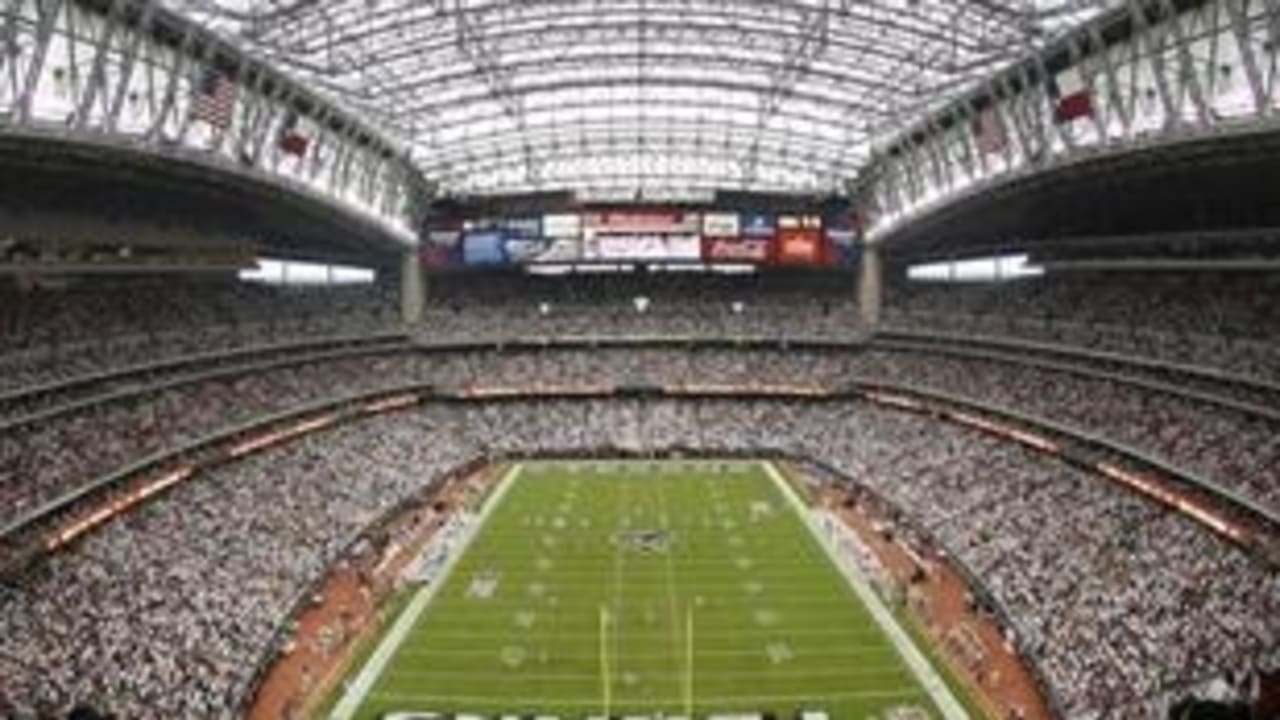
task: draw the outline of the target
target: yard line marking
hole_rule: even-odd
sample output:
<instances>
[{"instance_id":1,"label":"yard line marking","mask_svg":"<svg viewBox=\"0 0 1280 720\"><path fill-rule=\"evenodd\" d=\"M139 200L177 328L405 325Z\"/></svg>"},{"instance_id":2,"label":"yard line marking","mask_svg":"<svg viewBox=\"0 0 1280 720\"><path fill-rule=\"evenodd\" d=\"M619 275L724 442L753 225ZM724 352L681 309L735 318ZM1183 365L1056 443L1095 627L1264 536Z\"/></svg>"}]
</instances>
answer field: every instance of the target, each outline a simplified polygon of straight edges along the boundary
<instances>
[{"instance_id":1,"label":"yard line marking","mask_svg":"<svg viewBox=\"0 0 1280 720\"><path fill-rule=\"evenodd\" d=\"M779 598L778 602L792 608L801 607L812 609L816 607L827 608L848 607L847 599L833 600L830 592L793 592L789 589L785 596ZM735 580L711 584L701 583L691 580L683 584L687 590L690 585L696 589L719 590L731 589L740 590L745 586L740 570ZM487 608L506 609L527 607L528 602L524 599L504 601L498 598L486 599L483 610L487 613ZM522 576L515 573L504 573L504 581L517 586L529 580L536 580L539 576L532 575ZM573 590L599 589L600 582L590 583L566 584L557 582L555 587ZM448 602L452 603L451 612L459 612L478 609L454 598L442 599L441 603ZM761 581L771 581L779 585L783 579L764 574L757 574L756 578ZM596 573L597 580L601 573Z\"/></svg>"},{"instance_id":2,"label":"yard line marking","mask_svg":"<svg viewBox=\"0 0 1280 720\"><path fill-rule=\"evenodd\" d=\"M394 692L377 692L370 696L376 699L400 703L445 704L506 705L509 701L498 699L491 695L436 694ZM705 697L700 700L702 705L726 704L747 705L764 705L778 703L808 702L813 700L812 694L736 695ZM893 699L908 700L922 698L927 695L918 688L902 688L891 690L864 690L823 693L824 698L839 700L880 699ZM586 707L598 706L599 699L584 698L580 695L568 698L554 697L522 697L519 703L526 706L556 707L561 706ZM660 705L679 708L681 698L653 698L646 700L646 705Z\"/></svg>"},{"instance_id":3,"label":"yard line marking","mask_svg":"<svg viewBox=\"0 0 1280 720\"><path fill-rule=\"evenodd\" d=\"M886 644L859 646L840 643L827 647L815 649L803 649L804 656L808 658L851 658L864 657L868 655L881 656L890 645ZM397 656L407 658L434 658L438 659L476 657L491 657L495 651L490 647L479 649L451 649L419 650L408 647ZM763 652L756 646L749 649L711 650L699 648L699 656L706 658L736 658L759 657ZM599 651L587 654L557 654L557 659L567 661L597 661ZM652 661L666 658L666 654L641 653L629 655L629 659L640 661ZM899 667L900 663L895 660L893 667ZM865 663L858 667L868 667ZM468 634L467 638L476 637Z\"/></svg>"},{"instance_id":4,"label":"yard line marking","mask_svg":"<svg viewBox=\"0 0 1280 720\"><path fill-rule=\"evenodd\" d=\"M873 628L859 628L834 626L814 627L796 627L788 624L785 629L789 635L801 637L829 637L833 639L851 639L855 640L878 639L885 640L885 648L890 645L883 632ZM414 635L424 635L435 640L470 640L474 639L503 641L510 640L511 635L503 633L448 633L436 631L425 631ZM743 637L740 625L715 628L710 632L700 625L699 632L699 640L737 640ZM596 639L599 634L593 629L589 631L577 632L557 632L557 639L579 640ZM650 637L647 630L640 628L632 628L629 633L642 637ZM617 636L624 634L615 627L612 647L617 645Z\"/></svg>"},{"instance_id":5,"label":"yard line marking","mask_svg":"<svg viewBox=\"0 0 1280 720\"><path fill-rule=\"evenodd\" d=\"M899 654L933 701L946 720L969 720L969 716L931 665L886 607L857 567L841 561L833 547L820 532L813 520L813 511L805 506L791 486L771 462L763 462L763 468L795 510L816 541L826 553L835 567L843 572L856 593L871 613L872 617L888 636Z\"/></svg>"},{"instance_id":6,"label":"yard line marking","mask_svg":"<svg viewBox=\"0 0 1280 720\"><path fill-rule=\"evenodd\" d=\"M418 591L408 606L401 614L329 716L331 720L350 720L364 703L375 683L381 677L392 658L406 639L431 600L446 583L458 562L494 510L505 497L521 470L523 465L516 464L505 474L498 487L486 500L480 512L464 531L464 537L441 569L435 580Z\"/></svg>"},{"instance_id":7,"label":"yard line marking","mask_svg":"<svg viewBox=\"0 0 1280 720\"><path fill-rule=\"evenodd\" d=\"M825 564L808 564L797 558L795 567L806 568L810 572L784 572L777 570L768 570L770 578L785 580L800 577L812 577L812 570L826 570ZM715 574L707 574L708 580L727 581L736 577L737 570L726 570L724 560L715 562L714 566L723 572ZM785 556L775 557L757 554L753 557L761 567L770 563L781 563L791 561L791 557ZM660 580L661 573L633 569L627 576L642 580ZM556 573L570 579L581 579L598 578L598 574L567 570ZM528 555L515 556L497 555L488 555L494 560L510 562L527 562ZM577 560L581 557L591 561L595 556L584 555L578 557L558 552L556 557L563 562ZM599 583L584 582L580 585L599 587ZM702 567L696 563L690 563L689 568ZM700 572L697 582L702 583L702 576Z\"/></svg>"},{"instance_id":8,"label":"yard line marking","mask_svg":"<svg viewBox=\"0 0 1280 720\"><path fill-rule=\"evenodd\" d=\"M738 680L792 678L828 678L847 679L851 677L859 679L884 678L910 675L909 671L899 661L891 665L844 667L830 667L822 669L808 668L790 670L766 669L711 672L703 672L699 677L710 680ZM388 677L419 679L431 678L445 680L493 680L498 683L510 681L513 674L506 672L435 670L416 668L404 668L392 667L388 672ZM600 678L600 673L585 671L584 672L520 673L519 678L523 680L580 682ZM646 678L678 679L685 673L683 668L670 672L647 672Z\"/></svg>"}]
</instances>

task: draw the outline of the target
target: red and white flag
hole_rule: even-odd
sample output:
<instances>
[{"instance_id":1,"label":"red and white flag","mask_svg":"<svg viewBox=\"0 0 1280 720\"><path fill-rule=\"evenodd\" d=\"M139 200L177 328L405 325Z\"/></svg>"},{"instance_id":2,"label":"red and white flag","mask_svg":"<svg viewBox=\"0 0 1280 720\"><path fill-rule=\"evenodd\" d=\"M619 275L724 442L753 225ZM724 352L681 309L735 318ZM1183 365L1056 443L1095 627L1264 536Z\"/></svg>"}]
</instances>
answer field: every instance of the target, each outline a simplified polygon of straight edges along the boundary
<instances>
[{"instance_id":1,"label":"red and white flag","mask_svg":"<svg viewBox=\"0 0 1280 720\"><path fill-rule=\"evenodd\" d=\"M297 113L289 111L282 122L278 138L278 145L281 152L301 158L307 154L311 141L309 129L305 129Z\"/></svg>"},{"instance_id":2,"label":"red and white flag","mask_svg":"<svg viewBox=\"0 0 1280 720\"><path fill-rule=\"evenodd\" d=\"M1054 121L1059 124L1069 123L1081 118L1092 117L1095 111L1092 94L1078 71L1069 70L1059 75L1049 85L1049 92L1054 101Z\"/></svg>"}]
</instances>

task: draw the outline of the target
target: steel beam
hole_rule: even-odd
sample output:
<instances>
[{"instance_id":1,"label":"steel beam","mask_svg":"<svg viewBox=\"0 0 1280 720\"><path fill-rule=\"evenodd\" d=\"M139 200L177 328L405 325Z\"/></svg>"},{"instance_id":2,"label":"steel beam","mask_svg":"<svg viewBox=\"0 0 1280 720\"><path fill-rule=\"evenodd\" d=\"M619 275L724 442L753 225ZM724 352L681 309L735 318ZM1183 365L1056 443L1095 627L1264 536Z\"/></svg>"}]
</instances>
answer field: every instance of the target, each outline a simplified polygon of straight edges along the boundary
<instances>
[{"instance_id":1,"label":"steel beam","mask_svg":"<svg viewBox=\"0 0 1280 720\"><path fill-rule=\"evenodd\" d=\"M157 0L142 0L142 6L138 20L126 50L119 80L108 109L104 129L108 132L115 132L118 126L119 117L129 93L140 49L150 34Z\"/></svg>"},{"instance_id":2,"label":"steel beam","mask_svg":"<svg viewBox=\"0 0 1280 720\"><path fill-rule=\"evenodd\" d=\"M33 0L38 18L31 60L28 65L19 93L14 114L17 124L24 124L30 118L32 101L37 88L55 28L57 17L63 6L65 0Z\"/></svg>"},{"instance_id":3,"label":"steel beam","mask_svg":"<svg viewBox=\"0 0 1280 720\"><path fill-rule=\"evenodd\" d=\"M125 0L109 0L108 11L102 19L102 27L94 43L94 50L90 71L76 107L73 125L78 129L84 128L100 91L106 83L105 70L110 50L116 31L120 27Z\"/></svg>"}]
</instances>

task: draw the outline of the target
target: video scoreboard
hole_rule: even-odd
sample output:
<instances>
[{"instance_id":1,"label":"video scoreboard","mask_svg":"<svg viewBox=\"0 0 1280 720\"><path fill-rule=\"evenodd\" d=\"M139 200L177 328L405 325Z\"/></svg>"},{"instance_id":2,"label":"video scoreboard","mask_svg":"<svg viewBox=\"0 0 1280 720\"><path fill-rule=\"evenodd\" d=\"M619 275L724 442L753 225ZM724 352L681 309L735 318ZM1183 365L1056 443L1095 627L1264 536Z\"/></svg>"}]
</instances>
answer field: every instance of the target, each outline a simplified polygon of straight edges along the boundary
<instances>
[{"instance_id":1,"label":"video scoreboard","mask_svg":"<svg viewBox=\"0 0 1280 720\"><path fill-rule=\"evenodd\" d=\"M779 214L755 212L696 212L656 208L558 213L535 216L473 218L442 220L426 230L422 252L423 262L432 269L613 265L745 265L761 267L820 268L852 267L857 264L860 235L855 216L825 217L815 214Z\"/></svg>"}]
</instances>

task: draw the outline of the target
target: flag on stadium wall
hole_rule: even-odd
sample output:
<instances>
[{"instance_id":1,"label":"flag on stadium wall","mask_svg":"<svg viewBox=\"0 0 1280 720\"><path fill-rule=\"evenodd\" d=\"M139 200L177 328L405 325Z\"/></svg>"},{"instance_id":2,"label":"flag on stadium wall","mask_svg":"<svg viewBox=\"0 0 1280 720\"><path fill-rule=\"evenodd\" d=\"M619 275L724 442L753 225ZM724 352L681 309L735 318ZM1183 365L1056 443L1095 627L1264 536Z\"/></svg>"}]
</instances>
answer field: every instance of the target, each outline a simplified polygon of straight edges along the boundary
<instances>
[{"instance_id":1,"label":"flag on stadium wall","mask_svg":"<svg viewBox=\"0 0 1280 720\"><path fill-rule=\"evenodd\" d=\"M297 113L291 110L286 115L282 123L278 139L278 146L283 153L293 155L297 157L303 157L307 154L310 144L310 137L300 129L300 119Z\"/></svg>"},{"instance_id":2,"label":"flag on stadium wall","mask_svg":"<svg viewBox=\"0 0 1280 720\"><path fill-rule=\"evenodd\" d=\"M984 108L974 120L972 129L978 149L983 154L997 154L1003 152L1008 142L1008 135L1007 128L1001 115L996 107L992 105Z\"/></svg>"},{"instance_id":3,"label":"flag on stadium wall","mask_svg":"<svg viewBox=\"0 0 1280 720\"><path fill-rule=\"evenodd\" d=\"M1092 95L1078 71L1070 70L1059 75L1048 83L1048 91L1054 103L1054 121L1059 124L1066 124L1085 117L1091 117L1095 114Z\"/></svg>"},{"instance_id":4,"label":"flag on stadium wall","mask_svg":"<svg viewBox=\"0 0 1280 720\"><path fill-rule=\"evenodd\" d=\"M225 75L213 68L206 68L199 80L194 98L193 119L201 120L218 129L225 130L230 127L235 103L235 85Z\"/></svg>"}]
</instances>

